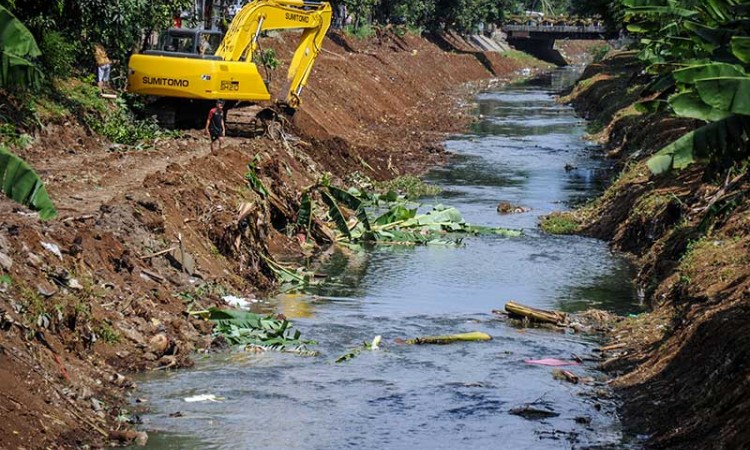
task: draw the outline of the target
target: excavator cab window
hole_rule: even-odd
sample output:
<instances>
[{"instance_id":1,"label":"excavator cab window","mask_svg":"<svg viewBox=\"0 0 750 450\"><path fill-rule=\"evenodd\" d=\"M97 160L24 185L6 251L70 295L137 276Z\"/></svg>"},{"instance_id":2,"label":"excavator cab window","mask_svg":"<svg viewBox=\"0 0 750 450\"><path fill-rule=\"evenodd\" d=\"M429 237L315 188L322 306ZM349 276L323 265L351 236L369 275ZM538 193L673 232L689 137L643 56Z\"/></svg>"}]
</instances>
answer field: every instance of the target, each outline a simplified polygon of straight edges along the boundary
<instances>
[{"instance_id":1,"label":"excavator cab window","mask_svg":"<svg viewBox=\"0 0 750 450\"><path fill-rule=\"evenodd\" d=\"M161 34L157 47L145 52L148 54L155 54L167 56L175 53L183 57L191 57L209 59L220 59L214 55L222 40L222 33L215 31L198 29L176 28L172 28Z\"/></svg>"},{"instance_id":2,"label":"excavator cab window","mask_svg":"<svg viewBox=\"0 0 750 450\"><path fill-rule=\"evenodd\" d=\"M222 34L215 32L201 32L199 34L198 47L197 47L199 55L213 55L216 51L221 43L222 39Z\"/></svg>"}]
</instances>

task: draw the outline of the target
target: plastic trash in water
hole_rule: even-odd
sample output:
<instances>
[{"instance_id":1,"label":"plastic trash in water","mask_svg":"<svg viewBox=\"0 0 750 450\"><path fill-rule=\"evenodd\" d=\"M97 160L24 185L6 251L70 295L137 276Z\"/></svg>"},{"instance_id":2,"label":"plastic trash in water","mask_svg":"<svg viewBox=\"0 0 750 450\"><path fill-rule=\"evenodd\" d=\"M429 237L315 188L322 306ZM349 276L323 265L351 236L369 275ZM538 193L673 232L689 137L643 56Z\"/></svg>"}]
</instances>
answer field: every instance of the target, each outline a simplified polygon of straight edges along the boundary
<instances>
[{"instance_id":1,"label":"plastic trash in water","mask_svg":"<svg viewBox=\"0 0 750 450\"><path fill-rule=\"evenodd\" d=\"M548 366L557 367L562 366L575 365L579 365L579 363L575 361L570 361L562 360L554 358L545 358L536 360L532 359L528 360L525 360L525 363L530 364Z\"/></svg>"},{"instance_id":2,"label":"plastic trash in water","mask_svg":"<svg viewBox=\"0 0 750 450\"><path fill-rule=\"evenodd\" d=\"M250 305L250 301L245 298L239 297L232 295L228 295L221 298L230 306L242 309L249 309Z\"/></svg>"},{"instance_id":3,"label":"plastic trash in water","mask_svg":"<svg viewBox=\"0 0 750 450\"><path fill-rule=\"evenodd\" d=\"M218 402L223 399L212 394L202 394L184 398L184 402L203 402L205 401Z\"/></svg>"}]
</instances>

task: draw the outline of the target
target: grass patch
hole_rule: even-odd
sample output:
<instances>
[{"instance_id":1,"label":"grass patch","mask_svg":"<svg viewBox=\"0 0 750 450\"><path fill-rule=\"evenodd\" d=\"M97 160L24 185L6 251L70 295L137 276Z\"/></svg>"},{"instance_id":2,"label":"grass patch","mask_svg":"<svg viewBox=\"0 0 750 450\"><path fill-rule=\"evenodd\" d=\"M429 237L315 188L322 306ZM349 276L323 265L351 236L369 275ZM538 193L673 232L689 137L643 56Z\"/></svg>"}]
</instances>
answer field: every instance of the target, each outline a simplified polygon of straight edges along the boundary
<instances>
[{"instance_id":1,"label":"grass patch","mask_svg":"<svg viewBox=\"0 0 750 450\"><path fill-rule=\"evenodd\" d=\"M568 212L556 212L546 216L541 219L540 226L543 231L550 234L561 235L567 235L576 233L579 229L579 222Z\"/></svg>"},{"instance_id":2,"label":"grass patch","mask_svg":"<svg viewBox=\"0 0 750 450\"><path fill-rule=\"evenodd\" d=\"M371 37L376 34L375 28L368 24L366 24L356 28L352 25L347 25L344 29L344 33L349 36L359 39L366 39Z\"/></svg>"},{"instance_id":3,"label":"grass patch","mask_svg":"<svg viewBox=\"0 0 750 450\"><path fill-rule=\"evenodd\" d=\"M158 138L175 136L176 132L172 131L162 130L152 118L141 120L136 118L131 110L127 97L119 97L113 101L105 99L100 96L98 88L88 83L82 83L78 80L60 86L59 90L63 97L63 103L81 119L90 128L115 143L132 146Z\"/></svg>"},{"instance_id":4,"label":"grass patch","mask_svg":"<svg viewBox=\"0 0 750 450\"><path fill-rule=\"evenodd\" d=\"M113 329L110 323L102 322L99 327L95 330L95 334L104 342L108 344L114 344L119 343L120 339L120 333Z\"/></svg>"},{"instance_id":5,"label":"grass patch","mask_svg":"<svg viewBox=\"0 0 750 450\"><path fill-rule=\"evenodd\" d=\"M375 189L382 192L394 191L410 200L415 200L424 197L434 197L443 191L439 186L432 185L425 182L419 178L411 175L407 175L398 177L388 181L380 182L375 182Z\"/></svg>"}]
</instances>

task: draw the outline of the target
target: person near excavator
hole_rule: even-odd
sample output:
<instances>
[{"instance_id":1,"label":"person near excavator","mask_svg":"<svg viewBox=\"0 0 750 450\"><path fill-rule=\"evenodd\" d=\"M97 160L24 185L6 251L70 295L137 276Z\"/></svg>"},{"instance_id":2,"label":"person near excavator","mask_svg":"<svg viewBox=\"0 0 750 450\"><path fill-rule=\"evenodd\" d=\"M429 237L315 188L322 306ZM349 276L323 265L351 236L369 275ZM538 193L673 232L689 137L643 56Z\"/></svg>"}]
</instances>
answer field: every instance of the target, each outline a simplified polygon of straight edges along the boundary
<instances>
[{"instance_id":1,"label":"person near excavator","mask_svg":"<svg viewBox=\"0 0 750 450\"><path fill-rule=\"evenodd\" d=\"M108 85L110 76L111 66L111 62L104 48L101 44L94 44L94 54L97 66L97 84L102 93Z\"/></svg>"},{"instance_id":2,"label":"person near excavator","mask_svg":"<svg viewBox=\"0 0 750 450\"><path fill-rule=\"evenodd\" d=\"M208 116L205 129L206 134L209 134L211 141L211 151L214 151L214 145L218 140L218 148L221 149L226 130L225 126L224 113L223 109L224 105L224 100L217 100L216 107L210 110Z\"/></svg>"}]
</instances>

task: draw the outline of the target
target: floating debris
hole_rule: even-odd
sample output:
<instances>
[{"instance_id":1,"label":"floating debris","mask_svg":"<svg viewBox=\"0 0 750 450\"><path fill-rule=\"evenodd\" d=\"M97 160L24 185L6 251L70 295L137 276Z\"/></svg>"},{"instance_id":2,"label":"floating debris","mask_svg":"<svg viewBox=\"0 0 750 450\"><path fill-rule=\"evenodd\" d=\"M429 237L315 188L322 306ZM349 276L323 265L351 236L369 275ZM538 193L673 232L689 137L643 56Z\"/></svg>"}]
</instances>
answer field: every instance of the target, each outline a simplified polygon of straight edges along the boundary
<instances>
[{"instance_id":1,"label":"floating debris","mask_svg":"<svg viewBox=\"0 0 750 450\"><path fill-rule=\"evenodd\" d=\"M210 308L205 311L193 312L192 315L199 315L215 322L214 336L226 340L229 344L255 350L269 350L293 353L303 356L317 356L318 352L308 350L305 346L316 344L315 341L300 339L301 334L299 330L292 330L292 324L286 318L269 315L265 316L244 311Z\"/></svg>"},{"instance_id":2,"label":"floating debris","mask_svg":"<svg viewBox=\"0 0 750 450\"><path fill-rule=\"evenodd\" d=\"M482 332L471 332L467 333L439 336L428 336L405 340L404 343L411 345L436 344L440 345L458 342L485 341L492 340L491 336Z\"/></svg>"},{"instance_id":3,"label":"floating debris","mask_svg":"<svg viewBox=\"0 0 750 450\"><path fill-rule=\"evenodd\" d=\"M201 394L193 396L184 398L184 401L189 403L210 401L211 402L218 402L225 399L224 398L216 396L212 394Z\"/></svg>"},{"instance_id":4,"label":"floating debris","mask_svg":"<svg viewBox=\"0 0 750 450\"><path fill-rule=\"evenodd\" d=\"M347 361L354 358L359 355L362 351L367 350L378 350L382 339L381 335L377 335L370 343L365 342L359 347L352 349L346 353L342 355L335 360L335 363L339 363Z\"/></svg>"},{"instance_id":5,"label":"floating debris","mask_svg":"<svg viewBox=\"0 0 750 450\"><path fill-rule=\"evenodd\" d=\"M555 412L552 408L544 404L535 403L531 403L519 407L513 408L509 411L510 414L520 416L528 420L539 420L559 416L559 413Z\"/></svg>"},{"instance_id":6,"label":"floating debris","mask_svg":"<svg viewBox=\"0 0 750 450\"><path fill-rule=\"evenodd\" d=\"M535 360L533 359L525 360L525 363L535 365L539 365L555 367L574 365L579 365L579 363L575 361L570 361L553 358L545 358L543 359L539 359Z\"/></svg>"},{"instance_id":7,"label":"floating debris","mask_svg":"<svg viewBox=\"0 0 750 450\"><path fill-rule=\"evenodd\" d=\"M531 307L520 304L513 301L511 301L505 304L505 309L511 317L517 317L534 322L551 324L559 326L564 326L567 322L567 314L559 311L544 310Z\"/></svg>"}]
</instances>

